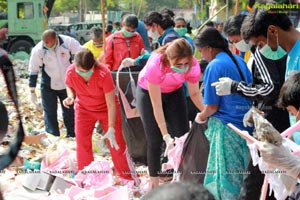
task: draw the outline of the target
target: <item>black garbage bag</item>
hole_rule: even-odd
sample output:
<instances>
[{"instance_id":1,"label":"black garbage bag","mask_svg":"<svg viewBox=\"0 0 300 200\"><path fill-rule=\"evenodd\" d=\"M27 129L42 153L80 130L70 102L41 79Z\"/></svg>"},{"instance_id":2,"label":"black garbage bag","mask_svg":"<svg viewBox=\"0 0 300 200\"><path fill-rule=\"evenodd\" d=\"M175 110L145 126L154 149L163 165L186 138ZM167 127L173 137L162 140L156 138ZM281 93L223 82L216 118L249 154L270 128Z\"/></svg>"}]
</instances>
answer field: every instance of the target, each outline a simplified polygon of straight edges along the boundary
<instances>
[{"instance_id":1,"label":"black garbage bag","mask_svg":"<svg viewBox=\"0 0 300 200\"><path fill-rule=\"evenodd\" d=\"M139 71L128 71L128 69L123 69L119 74L119 88L122 90L119 90L119 96L122 118L122 123L123 133L128 149L129 153L131 156L134 162L139 162L147 165L147 145L146 138L142 122L137 109L135 106L135 90L132 88L133 80L136 85ZM117 78L117 72L113 70L112 74L115 81ZM122 91L123 98L120 96ZM116 84L118 89L117 82Z\"/></svg>"},{"instance_id":2,"label":"black garbage bag","mask_svg":"<svg viewBox=\"0 0 300 200\"><path fill-rule=\"evenodd\" d=\"M208 126L206 122L201 124L194 121L188 136L187 137L183 147L181 163L180 163L178 171L181 173L180 178L181 181L185 181L190 182L199 183L203 184L205 175L209 152L209 142L204 133Z\"/></svg>"}]
</instances>

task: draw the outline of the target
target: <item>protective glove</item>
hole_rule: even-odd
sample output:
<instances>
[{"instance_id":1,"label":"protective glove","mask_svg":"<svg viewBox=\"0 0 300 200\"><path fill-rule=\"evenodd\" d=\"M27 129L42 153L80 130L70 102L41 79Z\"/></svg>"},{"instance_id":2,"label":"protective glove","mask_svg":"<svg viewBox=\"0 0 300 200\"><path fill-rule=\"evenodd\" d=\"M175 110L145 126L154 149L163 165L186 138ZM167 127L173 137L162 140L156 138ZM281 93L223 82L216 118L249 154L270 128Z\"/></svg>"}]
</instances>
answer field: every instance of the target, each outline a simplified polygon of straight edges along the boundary
<instances>
[{"instance_id":1,"label":"protective glove","mask_svg":"<svg viewBox=\"0 0 300 200\"><path fill-rule=\"evenodd\" d=\"M52 143L47 136L47 134L45 133L43 133L36 136L38 137L41 144L45 146L48 146Z\"/></svg>"},{"instance_id":2,"label":"protective glove","mask_svg":"<svg viewBox=\"0 0 300 200\"><path fill-rule=\"evenodd\" d=\"M115 136L115 129L111 127L109 127L109 128L105 135L100 138L103 139L108 139L110 143L111 146L117 150L119 149L119 147L116 141Z\"/></svg>"},{"instance_id":3,"label":"protective glove","mask_svg":"<svg viewBox=\"0 0 300 200\"><path fill-rule=\"evenodd\" d=\"M169 151L173 148L174 148L174 139L168 134L167 134L163 136L163 140L164 140L166 144L166 148L164 154L165 158L167 156Z\"/></svg>"},{"instance_id":4,"label":"protective glove","mask_svg":"<svg viewBox=\"0 0 300 200\"><path fill-rule=\"evenodd\" d=\"M292 153L288 146L284 146L284 145L277 146L267 142L262 142L259 144L259 148L262 159L266 162L281 170L286 170L287 174L294 178L298 178L300 171L300 156L294 155Z\"/></svg>"},{"instance_id":5,"label":"protective glove","mask_svg":"<svg viewBox=\"0 0 300 200\"><path fill-rule=\"evenodd\" d=\"M69 110L70 106L71 105L74 103L74 98L70 97L68 97L64 99L63 102L64 107L68 108Z\"/></svg>"},{"instance_id":6,"label":"protective glove","mask_svg":"<svg viewBox=\"0 0 300 200\"><path fill-rule=\"evenodd\" d=\"M140 55L148 54L149 52L143 48L142 49Z\"/></svg>"},{"instance_id":7,"label":"protective glove","mask_svg":"<svg viewBox=\"0 0 300 200\"><path fill-rule=\"evenodd\" d=\"M231 94L231 87L233 80L227 77L223 77L225 78L219 78L219 81L217 82L212 83L211 86L215 86L216 90L216 94L220 96L229 95Z\"/></svg>"},{"instance_id":8,"label":"protective glove","mask_svg":"<svg viewBox=\"0 0 300 200\"><path fill-rule=\"evenodd\" d=\"M243 123L244 127L253 127L254 122L253 117L254 112L262 116L264 116L264 112L252 106L249 110L244 116L243 119Z\"/></svg>"},{"instance_id":9,"label":"protective glove","mask_svg":"<svg viewBox=\"0 0 300 200\"><path fill-rule=\"evenodd\" d=\"M200 117L200 113L201 115L200 111L199 114L198 112L195 118L195 122L199 124L203 124L207 122L207 120L205 120L203 121Z\"/></svg>"},{"instance_id":10,"label":"protective glove","mask_svg":"<svg viewBox=\"0 0 300 200\"><path fill-rule=\"evenodd\" d=\"M119 68L119 70L124 69L122 68L127 68L135 65L135 59L130 58L127 58L123 59L123 60Z\"/></svg>"},{"instance_id":11,"label":"protective glove","mask_svg":"<svg viewBox=\"0 0 300 200\"><path fill-rule=\"evenodd\" d=\"M248 127L247 126L249 127L253 127L254 122L252 117L253 113L252 109L251 109L244 115L243 119L243 123L244 127Z\"/></svg>"},{"instance_id":12,"label":"protective glove","mask_svg":"<svg viewBox=\"0 0 300 200\"><path fill-rule=\"evenodd\" d=\"M38 103L37 98L37 96L35 92L31 92L30 96L31 94L30 98L31 102L35 105L39 104Z\"/></svg>"},{"instance_id":13,"label":"protective glove","mask_svg":"<svg viewBox=\"0 0 300 200\"><path fill-rule=\"evenodd\" d=\"M40 103L37 99L37 96L35 92L31 92L31 94L30 98L31 102L35 105L37 110L42 111L43 109L43 105L42 107L41 101Z\"/></svg>"}]
</instances>

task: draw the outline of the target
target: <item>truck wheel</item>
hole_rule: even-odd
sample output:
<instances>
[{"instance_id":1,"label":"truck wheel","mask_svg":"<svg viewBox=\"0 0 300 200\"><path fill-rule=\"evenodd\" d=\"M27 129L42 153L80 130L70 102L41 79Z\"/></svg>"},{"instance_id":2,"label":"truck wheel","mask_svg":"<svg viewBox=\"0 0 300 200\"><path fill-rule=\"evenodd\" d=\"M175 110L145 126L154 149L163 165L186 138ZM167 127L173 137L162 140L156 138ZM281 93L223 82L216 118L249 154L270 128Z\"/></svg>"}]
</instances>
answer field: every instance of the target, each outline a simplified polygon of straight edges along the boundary
<instances>
[{"instance_id":1,"label":"truck wheel","mask_svg":"<svg viewBox=\"0 0 300 200\"><path fill-rule=\"evenodd\" d=\"M34 45L28 41L24 40L21 40L17 41L13 43L12 44L9 49L8 51L11 55L11 53L15 53L20 51L24 51L29 54L31 53L31 49L32 49Z\"/></svg>"}]
</instances>

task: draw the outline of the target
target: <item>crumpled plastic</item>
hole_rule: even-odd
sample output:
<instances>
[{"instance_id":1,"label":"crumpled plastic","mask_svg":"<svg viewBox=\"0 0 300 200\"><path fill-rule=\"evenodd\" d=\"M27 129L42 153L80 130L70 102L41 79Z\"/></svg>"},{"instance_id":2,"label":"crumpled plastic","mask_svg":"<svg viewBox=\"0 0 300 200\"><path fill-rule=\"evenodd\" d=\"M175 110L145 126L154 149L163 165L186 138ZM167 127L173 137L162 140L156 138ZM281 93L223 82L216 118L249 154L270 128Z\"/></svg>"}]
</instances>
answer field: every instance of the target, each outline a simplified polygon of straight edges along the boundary
<instances>
[{"instance_id":1,"label":"crumpled plastic","mask_svg":"<svg viewBox=\"0 0 300 200\"><path fill-rule=\"evenodd\" d=\"M77 164L76 157L75 153L71 153L68 149L65 149L62 153L58 154L57 155L57 151L51 151L51 147L47 152L41 164L41 171L50 172L48 173L54 174L56 174L52 172L56 172L59 173L64 171L68 171L74 173L78 172L77 171Z\"/></svg>"},{"instance_id":2,"label":"crumpled plastic","mask_svg":"<svg viewBox=\"0 0 300 200\"><path fill-rule=\"evenodd\" d=\"M112 170L108 161L104 160L102 161L93 161L90 165L86 166L83 170L79 171L75 178L76 179L81 181L83 187L87 189L93 188L93 187L97 188L102 187L108 187L114 185L113 171Z\"/></svg>"},{"instance_id":3,"label":"crumpled plastic","mask_svg":"<svg viewBox=\"0 0 300 200\"><path fill-rule=\"evenodd\" d=\"M75 200L80 200L84 199L95 200L116 200L114 199L123 200L128 200L128 190L127 186L118 186L120 187L115 186L111 186L109 187L96 189L94 190L83 191L77 194L72 198Z\"/></svg>"},{"instance_id":4,"label":"crumpled plastic","mask_svg":"<svg viewBox=\"0 0 300 200\"><path fill-rule=\"evenodd\" d=\"M106 141L101 139L101 135L98 133L92 135L92 144L93 152L101 156L109 155L110 153L108 146L106 142Z\"/></svg>"},{"instance_id":5,"label":"crumpled plastic","mask_svg":"<svg viewBox=\"0 0 300 200\"><path fill-rule=\"evenodd\" d=\"M277 200L285 200L287 196L291 195L295 188L297 181L298 180L294 178L285 174L284 171L281 171L269 165L265 162L263 160L258 154L258 145L255 143L249 144L251 143L247 143L247 144L249 148L250 152L253 162L253 166L254 166L258 165L261 172L265 174L269 183L270 187L270 194L271 196L271 192L274 191L274 195ZM282 145L288 145L284 141Z\"/></svg>"},{"instance_id":6,"label":"crumpled plastic","mask_svg":"<svg viewBox=\"0 0 300 200\"><path fill-rule=\"evenodd\" d=\"M189 133L187 133L185 134L179 138L175 137L174 143L175 145L175 147L169 150L167 155L168 157L168 162L163 164L162 167L162 171L166 171L168 169L174 169L173 177L172 181L179 181L179 174L178 170L181 160L182 153L185 141Z\"/></svg>"}]
</instances>

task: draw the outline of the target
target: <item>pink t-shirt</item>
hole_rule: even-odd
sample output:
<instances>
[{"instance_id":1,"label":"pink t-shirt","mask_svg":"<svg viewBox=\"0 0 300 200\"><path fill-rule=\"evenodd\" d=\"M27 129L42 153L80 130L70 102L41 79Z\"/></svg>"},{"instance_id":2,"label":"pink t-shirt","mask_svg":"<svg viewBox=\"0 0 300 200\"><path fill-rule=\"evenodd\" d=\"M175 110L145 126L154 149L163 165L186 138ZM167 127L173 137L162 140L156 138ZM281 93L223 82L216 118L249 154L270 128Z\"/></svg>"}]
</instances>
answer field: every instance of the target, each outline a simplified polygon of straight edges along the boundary
<instances>
[{"instance_id":1,"label":"pink t-shirt","mask_svg":"<svg viewBox=\"0 0 300 200\"><path fill-rule=\"evenodd\" d=\"M190 83L195 83L199 82L201 73L199 64L196 58L193 58L193 65L191 69L185 73L179 73L175 72L171 69L169 64L165 65L161 63L162 58L162 54L160 54L153 52L145 66L139 74L138 81L138 85L144 89L148 91L148 82L153 84L160 85L162 93L167 93L172 92L180 88L185 81L192 82Z\"/></svg>"}]
</instances>

